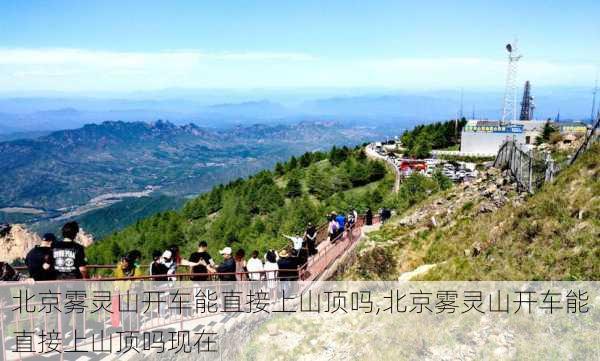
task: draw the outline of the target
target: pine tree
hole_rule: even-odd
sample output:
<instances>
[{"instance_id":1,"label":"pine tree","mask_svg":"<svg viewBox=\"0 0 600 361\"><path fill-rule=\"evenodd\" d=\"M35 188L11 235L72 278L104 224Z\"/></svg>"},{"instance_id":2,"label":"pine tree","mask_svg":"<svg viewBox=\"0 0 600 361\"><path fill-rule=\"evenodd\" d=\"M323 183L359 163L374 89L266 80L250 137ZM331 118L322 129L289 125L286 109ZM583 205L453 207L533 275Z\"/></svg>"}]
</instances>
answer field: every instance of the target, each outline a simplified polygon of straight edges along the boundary
<instances>
[{"instance_id":1,"label":"pine tree","mask_svg":"<svg viewBox=\"0 0 600 361\"><path fill-rule=\"evenodd\" d=\"M300 182L297 177L292 176L289 180L286 186L285 191L287 197L292 198L298 197L302 195L302 187Z\"/></svg>"},{"instance_id":2,"label":"pine tree","mask_svg":"<svg viewBox=\"0 0 600 361\"><path fill-rule=\"evenodd\" d=\"M280 176L284 174L285 173L285 169L284 165L280 162L278 162L275 167L275 173Z\"/></svg>"}]
</instances>

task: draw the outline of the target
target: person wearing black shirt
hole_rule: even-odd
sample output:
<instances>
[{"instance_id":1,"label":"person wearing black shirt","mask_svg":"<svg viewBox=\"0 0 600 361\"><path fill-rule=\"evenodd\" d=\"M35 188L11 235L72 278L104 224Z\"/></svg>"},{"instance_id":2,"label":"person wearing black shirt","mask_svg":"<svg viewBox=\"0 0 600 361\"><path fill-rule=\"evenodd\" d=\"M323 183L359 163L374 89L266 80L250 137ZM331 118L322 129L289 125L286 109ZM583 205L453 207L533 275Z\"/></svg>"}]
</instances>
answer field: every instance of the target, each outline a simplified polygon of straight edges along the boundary
<instances>
[{"instance_id":1,"label":"person wearing black shirt","mask_svg":"<svg viewBox=\"0 0 600 361\"><path fill-rule=\"evenodd\" d=\"M43 237L40 245L37 245L32 249L28 253L25 260L30 277L37 281L43 281L56 280L56 273L54 265L53 249L51 247L54 241L56 243L56 237L51 233L47 233Z\"/></svg>"},{"instance_id":2,"label":"person wearing black shirt","mask_svg":"<svg viewBox=\"0 0 600 361\"><path fill-rule=\"evenodd\" d=\"M373 218L373 214L371 209L369 208L368 207L366 213L365 218L365 222L367 226L373 225L372 224Z\"/></svg>"},{"instance_id":3,"label":"person wearing black shirt","mask_svg":"<svg viewBox=\"0 0 600 361\"><path fill-rule=\"evenodd\" d=\"M196 275L189 278L193 281L208 281L208 270L207 265L214 266L214 262L211 256L207 251L208 246L206 241L200 241L198 245L198 250L190 255L189 261L195 263L196 263L202 260L206 265L202 264L192 267L191 272L197 274L204 274L202 275Z\"/></svg>"},{"instance_id":4,"label":"person wearing black shirt","mask_svg":"<svg viewBox=\"0 0 600 361\"><path fill-rule=\"evenodd\" d=\"M279 255L278 265L279 269L279 276L280 280L294 281L298 280L298 270L297 272L298 265L296 257L291 257L287 251L288 250L282 250Z\"/></svg>"},{"instance_id":5,"label":"person wearing black shirt","mask_svg":"<svg viewBox=\"0 0 600 361\"><path fill-rule=\"evenodd\" d=\"M53 256L57 279L80 279L86 277L86 270L87 260L86 260L84 247L74 241L79 231L79 225L75 222L68 222L62 227L63 241L54 242L52 246L53 250Z\"/></svg>"},{"instance_id":6,"label":"person wearing black shirt","mask_svg":"<svg viewBox=\"0 0 600 361\"><path fill-rule=\"evenodd\" d=\"M168 268L161 262L161 258L162 252L158 251L154 251L153 254L153 261L150 266L150 275L154 276L159 275L166 275L168 272ZM166 277L154 277L153 280L156 281L163 281L167 279Z\"/></svg>"},{"instance_id":7,"label":"person wearing black shirt","mask_svg":"<svg viewBox=\"0 0 600 361\"><path fill-rule=\"evenodd\" d=\"M307 250L308 250L308 255L311 256L317 254L318 252L316 248L317 229L316 228L312 223L309 223L304 236L305 241Z\"/></svg>"}]
</instances>

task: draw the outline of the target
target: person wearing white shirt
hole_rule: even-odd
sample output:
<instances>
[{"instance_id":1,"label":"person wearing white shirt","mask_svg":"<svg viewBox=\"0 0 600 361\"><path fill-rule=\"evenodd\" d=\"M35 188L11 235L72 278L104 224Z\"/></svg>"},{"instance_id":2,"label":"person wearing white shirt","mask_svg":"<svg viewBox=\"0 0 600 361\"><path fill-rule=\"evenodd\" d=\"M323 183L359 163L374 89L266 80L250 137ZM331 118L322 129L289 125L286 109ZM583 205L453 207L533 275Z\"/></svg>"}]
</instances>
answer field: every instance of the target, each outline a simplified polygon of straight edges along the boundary
<instances>
[{"instance_id":1,"label":"person wearing white shirt","mask_svg":"<svg viewBox=\"0 0 600 361\"><path fill-rule=\"evenodd\" d=\"M279 268L277 261L277 255L275 251L271 250L266 253L265 258L264 269L267 282L267 285L270 290L274 290L277 285L278 272Z\"/></svg>"},{"instance_id":2,"label":"person wearing white shirt","mask_svg":"<svg viewBox=\"0 0 600 361\"><path fill-rule=\"evenodd\" d=\"M249 277L250 280L255 281L261 280L263 277L263 273L264 269L262 261L258 257L258 251L253 251L250 258L247 262L246 266Z\"/></svg>"},{"instance_id":3,"label":"person wearing white shirt","mask_svg":"<svg viewBox=\"0 0 600 361\"><path fill-rule=\"evenodd\" d=\"M293 243L293 247L296 252L299 252L302 247L304 240L302 237L294 236L282 235L286 238L290 239Z\"/></svg>"}]
</instances>

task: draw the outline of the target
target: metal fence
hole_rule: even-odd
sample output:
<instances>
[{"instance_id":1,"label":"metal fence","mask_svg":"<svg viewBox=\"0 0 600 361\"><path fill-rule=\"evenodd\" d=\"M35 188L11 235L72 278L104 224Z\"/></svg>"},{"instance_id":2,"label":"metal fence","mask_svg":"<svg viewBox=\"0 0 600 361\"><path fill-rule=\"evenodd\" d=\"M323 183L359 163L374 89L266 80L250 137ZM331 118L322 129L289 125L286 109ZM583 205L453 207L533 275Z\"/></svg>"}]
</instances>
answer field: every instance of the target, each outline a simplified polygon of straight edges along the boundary
<instances>
[{"instance_id":1,"label":"metal fence","mask_svg":"<svg viewBox=\"0 0 600 361\"><path fill-rule=\"evenodd\" d=\"M540 159L534 155L533 151L522 149L514 140L509 140L504 142L499 150L494 163L494 167L502 169L508 169L516 180L519 189L533 193L543 182L545 178L545 171L547 167L545 159Z\"/></svg>"},{"instance_id":2,"label":"metal fence","mask_svg":"<svg viewBox=\"0 0 600 361\"><path fill-rule=\"evenodd\" d=\"M595 123L587 134L585 139L583 143L575 154L571 159L569 163L570 164L574 163L575 161L583 152L591 147L591 145L598 141L600 137L600 114Z\"/></svg>"},{"instance_id":3,"label":"metal fence","mask_svg":"<svg viewBox=\"0 0 600 361\"><path fill-rule=\"evenodd\" d=\"M513 140L508 140L504 142L497 154L494 164L494 167L502 169L508 169L516 181L520 190L533 193L539 189L544 183L553 181L560 170L569 165L574 163L577 158L586 150L590 148L592 144L598 141L599 137L599 132L600 116L593 126L588 132L582 144L575 153L568 161L558 164L548 153L544 153L532 150L527 150Z\"/></svg>"}]
</instances>

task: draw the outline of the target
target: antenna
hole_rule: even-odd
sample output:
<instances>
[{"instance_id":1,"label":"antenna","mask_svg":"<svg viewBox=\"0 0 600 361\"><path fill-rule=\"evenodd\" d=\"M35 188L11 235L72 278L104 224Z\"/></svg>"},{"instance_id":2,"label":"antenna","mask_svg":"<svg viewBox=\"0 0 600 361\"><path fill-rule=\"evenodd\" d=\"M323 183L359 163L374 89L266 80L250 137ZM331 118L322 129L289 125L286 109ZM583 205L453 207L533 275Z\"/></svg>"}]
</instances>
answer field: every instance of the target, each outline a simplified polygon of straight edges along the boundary
<instances>
[{"instance_id":1,"label":"antenna","mask_svg":"<svg viewBox=\"0 0 600 361\"><path fill-rule=\"evenodd\" d=\"M460 119L462 119L464 115L463 112L463 88L461 88L460 95Z\"/></svg>"},{"instance_id":2,"label":"antenna","mask_svg":"<svg viewBox=\"0 0 600 361\"><path fill-rule=\"evenodd\" d=\"M506 83L503 108L502 119L503 122L509 121L513 122L516 121L516 108L517 104L516 97L516 79L518 67L518 62L522 56L518 52L517 41L515 38L515 41L506 45L506 49L508 53L508 62L506 78Z\"/></svg>"},{"instance_id":3,"label":"antenna","mask_svg":"<svg viewBox=\"0 0 600 361\"><path fill-rule=\"evenodd\" d=\"M531 94L531 85L528 79L525 83L522 102L521 103L521 111L519 119L522 120L533 120L533 111L535 107L534 102L533 103L534 98Z\"/></svg>"},{"instance_id":4,"label":"antenna","mask_svg":"<svg viewBox=\"0 0 600 361\"><path fill-rule=\"evenodd\" d=\"M596 95L598 91L598 70L597 70L596 74L594 90L593 91L593 98L592 105L591 116L590 118L591 124L594 124L594 120L596 100Z\"/></svg>"}]
</instances>

